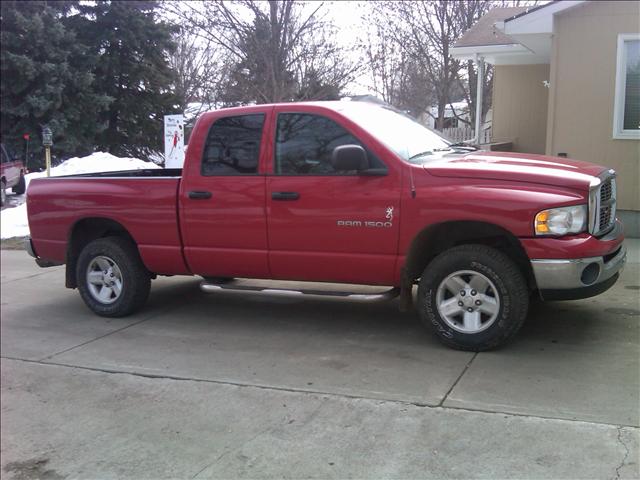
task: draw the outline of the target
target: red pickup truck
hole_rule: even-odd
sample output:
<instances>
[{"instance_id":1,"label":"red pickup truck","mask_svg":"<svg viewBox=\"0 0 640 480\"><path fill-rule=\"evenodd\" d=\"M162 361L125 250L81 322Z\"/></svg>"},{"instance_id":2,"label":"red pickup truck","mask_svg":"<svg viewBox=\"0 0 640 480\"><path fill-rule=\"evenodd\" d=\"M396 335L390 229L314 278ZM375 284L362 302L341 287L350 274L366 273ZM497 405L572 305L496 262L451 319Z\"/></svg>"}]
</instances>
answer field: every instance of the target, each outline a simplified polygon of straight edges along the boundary
<instances>
[{"instance_id":1,"label":"red pickup truck","mask_svg":"<svg viewBox=\"0 0 640 480\"><path fill-rule=\"evenodd\" d=\"M400 296L400 307L411 307L413 286L417 284L417 307L421 319L444 343L455 348L479 351L495 347L512 339L525 320L531 295L547 299L579 299L599 294L614 285L627 258L622 227L616 216L616 172L585 162L538 155L475 151L467 146L453 144L403 114L383 106L357 102L320 102L265 105L225 109L203 114L194 126L183 170L131 171L37 179L30 183L27 199L31 236L26 247L41 266L66 263L66 287L77 288L89 309L102 316L124 316L141 307L147 299L152 279L159 275L199 275L205 277L236 277L391 286ZM221 287L205 280L204 290Z\"/></svg>"},{"instance_id":2,"label":"red pickup truck","mask_svg":"<svg viewBox=\"0 0 640 480\"><path fill-rule=\"evenodd\" d=\"M0 206L4 206L6 202L6 190L11 187L14 193L19 194L23 194L26 188L25 175L25 168L21 160L17 158L7 146L0 143L0 155L1 159L0 166Z\"/></svg>"}]
</instances>

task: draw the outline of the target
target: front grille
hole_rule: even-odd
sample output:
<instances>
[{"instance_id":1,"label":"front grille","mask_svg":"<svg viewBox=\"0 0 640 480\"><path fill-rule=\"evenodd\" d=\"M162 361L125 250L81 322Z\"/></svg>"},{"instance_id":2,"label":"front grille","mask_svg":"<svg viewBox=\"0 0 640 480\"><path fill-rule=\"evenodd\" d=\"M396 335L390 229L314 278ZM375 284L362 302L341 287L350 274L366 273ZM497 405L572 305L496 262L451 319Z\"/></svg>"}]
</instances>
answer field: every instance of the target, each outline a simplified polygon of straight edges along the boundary
<instances>
[{"instance_id":1,"label":"front grille","mask_svg":"<svg viewBox=\"0 0 640 480\"><path fill-rule=\"evenodd\" d=\"M599 216L599 220L600 230L603 230L609 227L611 216L611 207L606 206L608 207L601 207Z\"/></svg>"},{"instance_id":2,"label":"front grille","mask_svg":"<svg viewBox=\"0 0 640 480\"><path fill-rule=\"evenodd\" d=\"M612 181L611 179L602 184L602 185L600 189L600 196L601 204L610 200L612 196Z\"/></svg>"},{"instance_id":3,"label":"front grille","mask_svg":"<svg viewBox=\"0 0 640 480\"><path fill-rule=\"evenodd\" d=\"M593 228L592 233L597 236L607 234L613 227L615 222L616 210L616 181L614 175L604 179L595 192L595 202L593 216Z\"/></svg>"}]
</instances>

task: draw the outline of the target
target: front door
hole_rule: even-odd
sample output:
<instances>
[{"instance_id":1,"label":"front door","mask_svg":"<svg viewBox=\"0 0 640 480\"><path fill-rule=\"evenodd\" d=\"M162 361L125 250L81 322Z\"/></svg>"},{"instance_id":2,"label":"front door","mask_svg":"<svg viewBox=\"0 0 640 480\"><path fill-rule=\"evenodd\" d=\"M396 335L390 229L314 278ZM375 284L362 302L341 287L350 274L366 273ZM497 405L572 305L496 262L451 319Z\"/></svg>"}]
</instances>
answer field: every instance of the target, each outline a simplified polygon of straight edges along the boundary
<instances>
[{"instance_id":1,"label":"front door","mask_svg":"<svg viewBox=\"0 0 640 480\"><path fill-rule=\"evenodd\" d=\"M269 261L273 278L377 284L393 284L399 232L400 178L399 172L388 167L386 176L366 176L353 172L337 172L332 168L331 157L334 148L340 145L355 144L363 146L367 152L373 167L385 168L384 164L372 153L370 148L353 135L336 119L331 119L320 114L296 113L293 107L276 107L277 116L274 128L275 144L272 162L272 174L268 176L266 186L268 214Z\"/></svg>"},{"instance_id":2,"label":"front door","mask_svg":"<svg viewBox=\"0 0 640 480\"><path fill-rule=\"evenodd\" d=\"M209 121L207 136L189 143L188 156L179 193L181 230L183 238L185 256L191 272L206 276L257 277L269 278L265 202L265 177L261 171L261 149L264 127L267 123L271 108L256 108L249 112L238 115L222 112L212 120L205 117L199 121Z\"/></svg>"}]
</instances>

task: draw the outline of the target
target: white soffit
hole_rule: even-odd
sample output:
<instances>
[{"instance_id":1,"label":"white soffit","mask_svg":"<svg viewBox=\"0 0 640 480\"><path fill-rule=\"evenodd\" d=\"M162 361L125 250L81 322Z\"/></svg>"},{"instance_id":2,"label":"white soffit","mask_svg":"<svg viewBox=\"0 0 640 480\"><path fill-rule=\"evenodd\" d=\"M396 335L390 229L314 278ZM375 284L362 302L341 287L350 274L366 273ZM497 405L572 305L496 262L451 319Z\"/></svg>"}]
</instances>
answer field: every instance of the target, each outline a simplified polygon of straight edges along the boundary
<instances>
[{"instance_id":1,"label":"white soffit","mask_svg":"<svg viewBox=\"0 0 640 480\"><path fill-rule=\"evenodd\" d=\"M505 45L478 46L462 47L454 47L449 51L453 57L462 60L475 60L477 55L484 58L487 63L498 65L544 64L549 62L549 55L539 55L534 52L522 44L509 44Z\"/></svg>"},{"instance_id":2,"label":"white soffit","mask_svg":"<svg viewBox=\"0 0 640 480\"><path fill-rule=\"evenodd\" d=\"M562 1L557 1L512 19L496 23L496 26L506 34L515 38L516 35L539 34L549 34L553 33L553 17L555 14L584 3L584 0L564 0Z\"/></svg>"},{"instance_id":3,"label":"white soffit","mask_svg":"<svg viewBox=\"0 0 640 480\"><path fill-rule=\"evenodd\" d=\"M537 56L546 58L548 63L550 60L551 47L552 39L552 35L548 33L540 33L536 34L524 34L512 35L513 38Z\"/></svg>"},{"instance_id":4,"label":"white soffit","mask_svg":"<svg viewBox=\"0 0 640 480\"><path fill-rule=\"evenodd\" d=\"M549 63L551 50L552 36L554 25L554 15L558 13L577 6L585 2L582 0L566 0L552 3L545 6L539 9L509 20L497 23L496 27L501 30L522 45L526 47L537 56L546 59L545 63Z\"/></svg>"},{"instance_id":5,"label":"white soffit","mask_svg":"<svg viewBox=\"0 0 640 480\"><path fill-rule=\"evenodd\" d=\"M457 58L465 60L475 59L476 55L485 56L483 57L506 55L521 54L531 53L528 49L522 45L517 43L512 44L479 46L457 47L452 47L450 50L451 55Z\"/></svg>"}]
</instances>

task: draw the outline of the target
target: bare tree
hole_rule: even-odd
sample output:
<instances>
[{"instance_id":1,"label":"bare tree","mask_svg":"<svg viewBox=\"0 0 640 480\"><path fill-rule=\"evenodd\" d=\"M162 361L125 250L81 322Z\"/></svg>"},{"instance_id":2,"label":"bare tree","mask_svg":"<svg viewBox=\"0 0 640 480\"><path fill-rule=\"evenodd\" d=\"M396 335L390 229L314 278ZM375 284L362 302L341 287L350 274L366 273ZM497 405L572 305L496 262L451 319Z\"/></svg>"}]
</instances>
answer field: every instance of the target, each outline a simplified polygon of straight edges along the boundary
<instances>
[{"instance_id":1,"label":"bare tree","mask_svg":"<svg viewBox=\"0 0 640 480\"><path fill-rule=\"evenodd\" d=\"M405 49L399 47L397 43L389 40L391 34L388 30L388 24L381 22L376 22L374 16L369 13L364 17L364 23L369 26L366 33L365 49L365 57L374 91L384 101L401 109L411 111L413 115L418 115L425 110L431 100L432 93L430 85L420 80L422 76L419 70L419 66L412 61Z\"/></svg>"},{"instance_id":2,"label":"bare tree","mask_svg":"<svg viewBox=\"0 0 640 480\"><path fill-rule=\"evenodd\" d=\"M463 81L466 75L461 73L462 65L450 56L450 48L468 27L469 23L473 24L490 6L491 0L471 0L464 2L445 0L436 2L423 0L408 2L377 2L371 6L378 26L383 25L388 33L387 41L392 43L402 54L413 67L415 73L412 81L424 86L420 89L413 86L413 90L423 91L424 98L437 106L436 125L440 127L444 124L446 106L464 96L470 101L469 84ZM430 113L425 104L424 113ZM472 116L474 111L472 103L470 104ZM473 69L473 64L466 67Z\"/></svg>"},{"instance_id":3,"label":"bare tree","mask_svg":"<svg viewBox=\"0 0 640 480\"><path fill-rule=\"evenodd\" d=\"M195 116L204 111L215 107L220 100L222 89L229 74L227 64L227 52L222 50L216 45L191 33L188 26L182 26L179 33L175 38L176 48L169 61L171 67L176 74L176 94L179 100L182 111L187 110L189 105L198 104L200 108L190 113Z\"/></svg>"},{"instance_id":4,"label":"bare tree","mask_svg":"<svg viewBox=\"0 0 640 480\"><path fill-rule=\"evenodd\" d=\"M338 92L353 79L358 67L347 62L343 50L334 40L334 31L322 16L323 4L272 0L268 2L245 0L226 2L219 0L209 0L201 3L187 2L170 5L175 15L192 27L198 36L226 50L231 65L223 100L228 104L252 102L263 103L322 97Z\"/></svg>"},{"instance_id":5,"label":"bare tree","mask_svg":"<svg viewBox=\"0 0 640 480\"><path fill-rule=\"evenodd\" d=\"M451 57L451 49L457 40L485 14L495 6L533 5L533 1L485 0L441 0L437 1L421 0L400 2L389 1L370 3L369 24L373 25L377 32L382 32L382 40L377 39L374 54L368 54L369 70L374 80L374 85L382 84L381 92L387 95L389 87L397 91L402 78L409 83L403 85L402 90L414 92L413 105L419 109L424 105L424 113L431 115L426 107L430 104L438 107L434 116L437 128L443 128L447 105L457 115L451 104L461 98L467 101L471 121L459 117L462 122L471 124L475 121L477 73L476 65L472 62L462 62ZM489 67L485 69L483 81L483 113L490 107L493 70ZM393 97L393 104L400 106L401 100ZM369 41L368 53L372 48L373 43ZM413 75L407 76L406 71L412 71ZM426 106L424 100L430 101Z\"/></svg>"}]
</instances>

